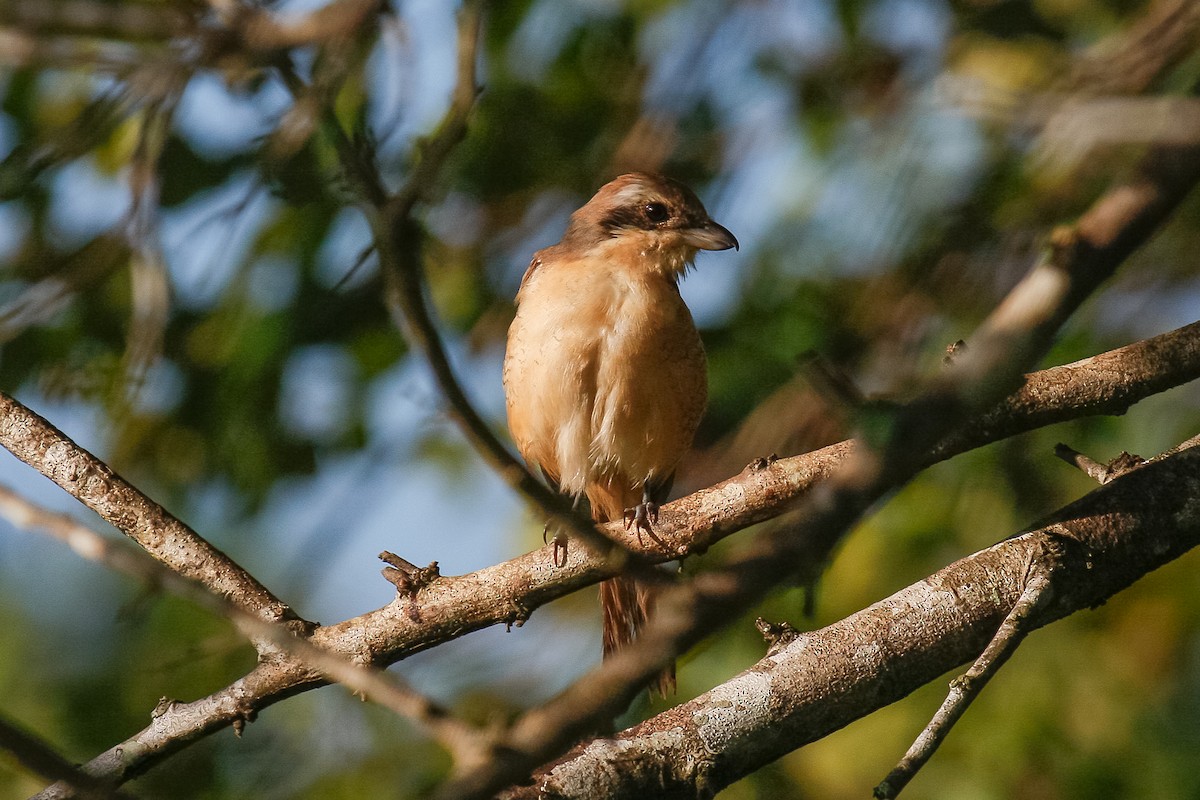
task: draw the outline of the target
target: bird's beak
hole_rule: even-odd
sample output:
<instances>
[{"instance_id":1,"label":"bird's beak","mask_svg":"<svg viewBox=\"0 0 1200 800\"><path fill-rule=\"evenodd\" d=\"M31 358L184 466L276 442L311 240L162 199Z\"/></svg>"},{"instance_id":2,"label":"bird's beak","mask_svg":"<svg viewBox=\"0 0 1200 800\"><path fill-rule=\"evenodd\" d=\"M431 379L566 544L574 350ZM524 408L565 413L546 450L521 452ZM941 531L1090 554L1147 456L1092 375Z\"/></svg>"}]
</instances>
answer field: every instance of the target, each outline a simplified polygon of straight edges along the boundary
<instances>
[{"instance_id":1,"label":"bird's beak","mask_svg":"<svg viewBox=\"0 0 1200 800\"><path fill-rule=\"evenodd\" d=\"M739 248L739 244L735 236L726 228L712 220L708 220L704 225L683 230L684 241L689 245L698 249L716 251Z\"/></svg>"}]
</instances>

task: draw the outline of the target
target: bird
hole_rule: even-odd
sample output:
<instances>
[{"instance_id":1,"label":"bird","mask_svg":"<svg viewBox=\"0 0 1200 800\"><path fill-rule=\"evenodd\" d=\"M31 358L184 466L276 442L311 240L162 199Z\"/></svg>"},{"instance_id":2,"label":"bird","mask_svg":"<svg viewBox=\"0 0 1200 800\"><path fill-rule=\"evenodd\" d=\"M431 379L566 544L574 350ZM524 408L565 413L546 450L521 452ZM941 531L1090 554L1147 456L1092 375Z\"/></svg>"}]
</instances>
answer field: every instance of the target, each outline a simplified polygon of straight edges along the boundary
<instances>
[{"instance_id":1,"label":"bird","mask_svg":"<svg viewBox=\"0 0 1200 800\"><path fill-rule=\"evenodd\" d=\"M503 371L509 431L521 456L557 490L589 505L592 519L599 523L621 520L652 536L660 505L666 502L677 468L690 447L707 403L707 363L701 338L678 287L700 250L717 251L740 247L732 232L711 219L697 195L685 185L663 175L635 172L612 179L571 216L561 242L535 253L522 279L516 298L517 311L509 329ZM603 581L600 588L605 658L635 639L653 611L654 588L627 575ZM674 665L670 665L652 687L665 697L675 689Z\"/></svg>"}]
</instances>

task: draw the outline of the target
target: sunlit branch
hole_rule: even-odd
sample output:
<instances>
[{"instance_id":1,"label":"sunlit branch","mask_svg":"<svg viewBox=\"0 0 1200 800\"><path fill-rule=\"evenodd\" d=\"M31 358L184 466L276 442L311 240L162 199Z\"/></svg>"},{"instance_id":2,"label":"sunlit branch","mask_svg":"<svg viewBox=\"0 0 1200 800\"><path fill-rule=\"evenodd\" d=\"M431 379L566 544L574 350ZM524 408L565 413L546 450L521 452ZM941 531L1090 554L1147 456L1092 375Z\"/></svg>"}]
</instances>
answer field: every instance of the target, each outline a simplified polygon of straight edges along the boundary
<instances>
[{"instance_id":1,"label":"sunlit branch","mask_svg":"<svg viewBox=\"0 0 1200 800\"><path fill-rule=\"evenodd\" d=\"M1195 54L1197 39L1200 34L1200 6L1192 0L1160 0L1149 5L1146 13L1127 30L1109 37L1091 48L1076 60L1061 86L1063 92L1093 95L1135 94L1147 91L1171 69Z\"/></svg>"},{"instance_id":2,"label":"sunlit branch","mask_svg":"<svg viewBox=\"0 0 1200 800\"><path fill-rule=\"evenodd\" d=\"M156 559L184 577L197 581L219 596L264 619L280 622L297 619L293 611L234 561L117 474L103 462L79 446L44 419L7 394L0 393L0 444L22 461L47 477L142 547Z\"/></svg>"},{"instance_id":3,"label":"sunlit branch","mask_svg":"<svg viewBox=\"0 0 1200 800\"><path fill-rule=\"evenodd\" d=\"M1017 128L1040 135L1035 158L1058 169L1081 160L1099 145L1117 143L1194 144L1196 133L1194 99L1175 96L1139 97L1195 53L1200 27L1200 5L1190 0L1164 0L1153 4L1135 25L1097 43L1074 61L1068 73L1043 92L1013 94L997 87L980 86L978 82L949 79L938 93L953 106L980 117L1012 123Z\"/></svg>"}]
</instances>

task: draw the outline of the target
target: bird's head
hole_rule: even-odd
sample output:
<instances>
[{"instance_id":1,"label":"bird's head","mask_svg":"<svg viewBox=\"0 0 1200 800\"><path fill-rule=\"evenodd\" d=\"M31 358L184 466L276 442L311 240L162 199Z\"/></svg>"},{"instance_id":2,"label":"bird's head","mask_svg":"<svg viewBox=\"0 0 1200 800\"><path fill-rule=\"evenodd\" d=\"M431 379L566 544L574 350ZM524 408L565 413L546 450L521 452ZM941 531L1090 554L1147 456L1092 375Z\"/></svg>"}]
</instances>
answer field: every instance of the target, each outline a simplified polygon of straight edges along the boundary
<instances>
[{"instance_id":1,"label":"bird's head","mask_svg":"<svg viewBox=\"0 0 1200 800\"><path fill-rule=\"evenodd\" d=\"M673 279L683 273L691 263L698 250L722 250L738 247L738 242L731 232L710 218L699 198L687 186L663 176L644 173L630 173L618 177L601 188L591 200L572 215L563 244L609 258L618 257L632 259Z\"/></svg>"}]
</instances>

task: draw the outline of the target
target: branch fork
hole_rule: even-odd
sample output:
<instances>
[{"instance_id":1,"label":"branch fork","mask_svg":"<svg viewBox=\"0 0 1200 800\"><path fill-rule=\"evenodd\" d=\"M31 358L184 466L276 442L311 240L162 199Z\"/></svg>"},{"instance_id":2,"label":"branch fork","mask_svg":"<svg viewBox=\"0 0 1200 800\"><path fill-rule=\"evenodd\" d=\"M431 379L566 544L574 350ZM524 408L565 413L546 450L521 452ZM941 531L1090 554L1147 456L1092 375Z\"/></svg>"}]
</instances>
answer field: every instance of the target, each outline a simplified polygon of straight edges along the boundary
<instances>
[{"instance_id":1,"label":"branch fork","mask_svg":"<svg viewBox=\"0 0 1200 800\"><path fill-rule=\"evenodd\" d=\"M1046 537L1038 554L1030 557L1024 589L987 646L966 672L951 681L946 699L897 765L874 790L873 795L878 800L893 800L930 759L958 721L989 682L1014 653L1030 632L1043 624L1037 617L1053 597L1052 577L1062 563L1064 544Z\"/></svg>"}]
</instances>

